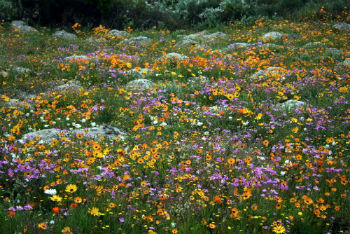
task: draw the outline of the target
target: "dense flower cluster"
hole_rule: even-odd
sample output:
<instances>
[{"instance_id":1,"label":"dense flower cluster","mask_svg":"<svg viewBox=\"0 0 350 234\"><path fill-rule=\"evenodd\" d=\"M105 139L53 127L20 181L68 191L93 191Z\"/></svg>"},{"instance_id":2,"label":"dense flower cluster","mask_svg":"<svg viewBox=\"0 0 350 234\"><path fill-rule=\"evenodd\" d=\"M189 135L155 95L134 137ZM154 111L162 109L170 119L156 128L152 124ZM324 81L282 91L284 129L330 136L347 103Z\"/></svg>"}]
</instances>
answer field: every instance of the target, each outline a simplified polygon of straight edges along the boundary
<instances>
[{"instance_id":1,"label":"dense flower cluster","mask_svg":"<svg viewBox=\"0 0 350 234\"><path fill-rule=\"evenodd\" d=\"M226 38L196 38L196 43L184 48L176 45L179 39L169 32L152 30L141 33L152 38L150 45L123 44L124 36L110 36L107 29L101 26L94 30L96 41L51 39L44 33L22 34L1 27L0 44L7 46L6 59L12 67L26 65L32 72L15 72L11 67L7 68L8 74L1 74L0 139L0 215L3 221L0 232L35 233L45 231L59 233L290 233L305 233L340 232L349 230L349 170L350 120L349 67L341 62L350 57L349 34L331 30L331 23L317 23L257 20L253 26L231 25L225 27ZM88 136L100 126L109 124L122 130L127 134L109 138L110 133L96 137ZM285 32L283 37L274 41L261 38L268 28ZM152 87L132 89L129 82L140 78L152 81ZM18 92L32 92L36 94L21 101L13 102ZM39 130L53 131L45 137L33 134ZM169 52L175 52L186 56L166 56ZM304 45L314 41L323 42L326 46L315 44ZM242 42L239 47L233 46L234 42ZM86 54L68 59L73 54ZM327 47L338 48L331 51Z\"/></svg>"}]
</instances>

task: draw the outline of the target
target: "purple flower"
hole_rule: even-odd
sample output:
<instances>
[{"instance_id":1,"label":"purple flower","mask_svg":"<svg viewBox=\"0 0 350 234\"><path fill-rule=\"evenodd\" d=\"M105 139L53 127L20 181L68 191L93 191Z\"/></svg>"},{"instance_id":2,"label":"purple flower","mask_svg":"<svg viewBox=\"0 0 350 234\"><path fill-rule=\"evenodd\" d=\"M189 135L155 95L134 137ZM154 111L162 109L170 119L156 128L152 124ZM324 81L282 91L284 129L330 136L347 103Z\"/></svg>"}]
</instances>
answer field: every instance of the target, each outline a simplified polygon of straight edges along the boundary
<instances>
[{"instance_id":1,"label":"purple flower","mask_svg":"<svg viewBox=\"0 0 350 234\"><path fill-rule=\"evenodd\" d=\"M122 224L123 223L125 222L125 219L122 217L120 217L119 220Z\"/></svg>"}]
</instances>

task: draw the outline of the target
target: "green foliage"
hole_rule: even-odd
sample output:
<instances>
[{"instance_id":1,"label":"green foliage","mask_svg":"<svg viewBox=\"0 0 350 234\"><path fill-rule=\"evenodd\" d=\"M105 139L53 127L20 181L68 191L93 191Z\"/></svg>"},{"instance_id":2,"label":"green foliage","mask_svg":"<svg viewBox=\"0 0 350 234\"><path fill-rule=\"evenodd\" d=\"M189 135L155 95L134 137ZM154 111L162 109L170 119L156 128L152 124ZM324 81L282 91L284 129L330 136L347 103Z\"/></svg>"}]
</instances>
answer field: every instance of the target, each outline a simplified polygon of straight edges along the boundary
<instances>
[{"instance_id":1,"label":"green foliage","mask_svg":"<svg viewBox=\"0 0 350 234\"><path fill-rule=\"evenodd\" d=\"M65 0L58 1L54 0L19 0L15 3L8 0L0 0L0 16L5 19L18 18L25 18L33 23L37 23L42 25L61 26L70 26L76 22L85 25L97 26L101 24L113 28L121 29L129 26L135 28L149 28L155 26L165 27L170 29L183 28L187 26L201 25L207 27L213 27L230 21L255 19L262 16L272 17L279 16L294 18L315 18L324 19L324 14L319 12L322 6L324 10L335 15L343 11L346 6L350 8L350 3L346 0L336 0L332 1L320 0L244 0L161 0L157 1L153 0Z\"/></svg>"},{"instance_id":2,"label":"green foliage","mask_svg":"<svg viewBox=\"0 0 350 234\"><path fill-rule=\"evenodd\" d=\"M14 5L12 1L6 0L0 0L0 19L4 19L7 20L11 19L15 17L18 11L17 7Z\"/></svg>"}]
</instances>

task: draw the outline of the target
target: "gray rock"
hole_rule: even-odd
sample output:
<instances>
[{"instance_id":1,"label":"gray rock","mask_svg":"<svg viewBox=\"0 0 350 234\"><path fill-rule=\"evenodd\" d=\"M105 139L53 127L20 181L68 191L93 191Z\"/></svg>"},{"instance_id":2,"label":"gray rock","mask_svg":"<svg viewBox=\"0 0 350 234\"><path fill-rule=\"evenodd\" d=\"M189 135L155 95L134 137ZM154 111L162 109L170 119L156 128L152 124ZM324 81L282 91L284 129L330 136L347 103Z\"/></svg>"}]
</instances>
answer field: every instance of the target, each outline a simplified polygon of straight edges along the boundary
<instances>
[{"instance_id":1,"label":"gray rock","mask_svg":"<svg viewBox=\"0 0 350 234\"><path fill-rule=\"evenodd\" d=\"M66 32L67 31L61 30L60 31L56 31L53 35L55 37L61 38L63 39L72 40L77 38L77 36L75 34Z\"/></svg>"},{"instance_id":2,"label":"gray rock","mask_svg":"<svg viewBox=\"0 0 350 234\"><path fill-rule=\"evenodd\" d=\"M123 40L122 44L124 45L137 46L145 46L151 43L153 41L149 38L144 36L140 36L138 37L134 37L127 39Z\"/></svg>"},{"instance_id":3,"label":"gray rock","mask_svg":"<svg viewBox=\"0 0 350 234\"><path fill-rule=\"evenodd\" d=\"M226 34L222 32L216 32L211 34L206 31L201 31L203 32L200 32L184 36L183 39L186 40L208 40L219 39L217 38L223 39L227 37L227 34Z\"/></svg>"},{"instance_id":4,"label":"gray rock","mask_svg":"<svg viewBox=\"0 0 350 234\"><path fill-rule=\"evenodd\" d=\"M328 45L326 43L316 42L310 42L306 44L302 47L307 48L320 47L324 47Z\"/></svg>"},{"instance_id":5,"label":"gray rock","mask_svg":"<svg viewBox=\"0 0 350 234\"><path fill-rule=\"evenodd\" d=\"M300 101L294 100L288 100L288 101L276 105L275 108L282 110L287 110L289 111L297 109L301 107L304 107L305 105L305 103Z\"/></svg>"},{"instance_id":6,"label":"gray rock","mask_svg":"<svg viewBox=\"0 0 350 234\"><path fill-rule=\"evenodd\" d=\"M164 54L163 58L170 59L182 60L189 59L187 56L179 54L180 53L169 53L165 55Z\"/></svg>"},{"instance_id":7,"label":"gray rock","mask_svg":"<svg viewBox=\"0 0 350 234\"><path fill-rule=\"evenodd\" d=\"M263 38L264 40L268 40L269 39L273 40L280 39L283 37L283 34L279 32L269 32L265 34L264 33Z\"/></svg>"},{"instance_id":8,"label":"gray rock","mask_svg":"<svg viewBox=\"0 0 350 234\"><path fill-rule=\"evenodd\" d=\"M260 45L257 47L262 48L266 48L274 50L276 50L280 48L280 46L272 43L264 43Z\"/></svg>"},{"instance_id":9,"label":"gray rock","mask_svg":"<svg viewBox=\"0 0 350 234\"><path fill-rule=\"evenodd\" d=\"M120 137L118 138L124 139L126 135L126 133L119 129L115 127L108 125L101 125L103 126L98 126L89 128L74 130L73 129L72 134L74 134L81 133L87 137L92 137L90 138L98 139L101 137L103 137L113 139Z\"/></svg>"},{"instance_id":10,"label":"gray rock","mask_svg":"<svg viewBox=\"0 0 350 234\"><path fill-rule=\"evenodd\" d=\"M149 89L154 87L154 83L152 81L145 79L135 79L137 80L130 81L126 86L127 88L132 89Z\"/></svg>"},{"instance_id":11,"label":"gray rock","mask_svg":"<svg viewBox=\"0 0 350 234\"><path fill-rule=\"evenodd\" d=\"M14 67L13 70L14 71L18 73L27 73L31 72L31 70L27 68L21 67Z\"/></svg>"},{"instance_id":12,"label":"gray rock","mask_svg":"<svg viewBox=\"0 0 350 234\"><path fill-rule=\"evenodd\" d=\"M216 32L208 35L204 35L203 38L206 39L210 40L217 39L225 39L227 36L228 35L222 32Z\"/></svg>"},{"instance_id":13,"label":"gray rock","mask_svg":"<svg viewBox=\"0 0 350 234\"><path fill-rule=\"evenodd\" d=\"M203 39L205 35L206 35L210 34L206 31L201 31L203 32L200 32L184 36L183 39L188 40L194 40Z\"/></svg>"},{"instance_id":14,"label":"gray rock","mask_svg":"<svg viewBox=\"0 0 350 234\"><path fill-rule=\"evenodd\" d=\"M90 60L90 58L84 55L75 55L67 57L64 59L68 61L85 60Z\"/></svg>"},{"instance_id":15,"label":"gray rock","mask_svg":"<svg viewBox=\"0 0 350 234\"><path fill-rule=\"evenodd\" d=\"M21 20L13 20L12 22L11 20L11 24L10 22L11 26L19 27L17 26L23 26L27 24L23 21Z\"/></svg>"},{"instance_id":16,"label":"gray rock","mask_svg":"<svg viewBox=\"0 0 350 234\"><path fill-rule=\"evenodd\" d=\"M40 137L39 141L42 140L42 141L47 143L50 142L54 139L58 139L59 137L59 133L63 131L53 128L51 129L45 129L32 132L28 133L23 136L23 140L25 141L34 140L37 138L35 137Z\"/></svg>"},{"instance_id":17,"label":"gray rock","mask_svg":"<svg viewBox=\"0 0 350 234\"><path fill-rule=\"evenodd\" d=\"M335 59L339 59L343 56L343 52L340 50L336 48L327 48L325 51L325 55L328 56L329 56Z\"/></svg>"},{"instance_id":18,"label":"gray rock","mask_svg":"<svg viewBox=\"0 0 350 234\"><path fill-rule=\"evenodd\" d=\"M210 81L209 78L205 77L206 76L202 76L200 77L189 77L187 80L187 84L190 85L201 85L209 82Z\"/></svg>"},{"instance_id":19,"label":"gray rock","mask_svg":"<svg viewBox=\"0 0 350 234\"><path fill-rule=\"evenodd\" d=\"M181 41L180 40L177 44L176 42L176 47L183 47L190 46L194 46L198 44L199 43L195 41L190 39L185 39Z\"/></svg>"},{"instance_id":20,"label":"gray rock","mask_svg":"<svg viewBox=\"0 0 350 234\"><path fill-rule=\"evenodd\" d=\"M349 67L350 69L350 58L346 59L345 59L342 64L345 66Z\"/></svg>"},{"instance_id":21,"label":"gray rock","mask_svg":"<svg viewBox=\"0 0 350 234\"><path fill-rule=\"evenodd\" d=\"M250 78L254 80L265 80L265 79L276 75L281 76L281 79L284 80L285 78L286 70L284 68L278 67L270 67L264 70L260 70L252 75Z\"/></svg>"},{"instance_id":22,"label":"gray rock","mask_svg":"<svg viewBox=\"0 0 350 234\"><path fill-rule=\"evenodd\" d=\"M250 44L249 43L245 43L235 42L236 43L232 43L227 46L227 49L230 50L244 49L248 47L249 47Z\"/></svg>"},{"instance_id":23,"label":"gray rock","mask_svg":"<svg viewBox=\"0 0 350 234\"><path fill-rule=\"evenodd\" d=\"M22 101L18 99L10 99L9 101L5 102L4 101L4 106L12 107L23 108L30 108L33 106L29 103L24 101Z\"/></svg>"},{"instance_id":24,"label":"gray rock","mask_svg":"<svg viewBox=\"0 0 350 234\"><path fill-rule=\"evenodd\" d=\"M128 71L127 74L128 76L132 76L139 79L145 78L146 76L151 74L154 72L151 70L146 68L142 68L139 70L133 69Z\"/></svg>"},{"instance_id":25,"label":"gray rock","mask_svg":"<svg viewBox=\"0 0 350 234\"><path fill-rule=\"evenodd\" d=\"M111 30L107 33L111 36L118 37L123 37L127 36L128 33L125 31L121 31L114 29L112 30Z\"/></svg>"},{"instance_id":26,"label":"gray rock","mask_svg":"<svg viewBox=\"0 0 350 234\"><path fill-rule=\"evenodd\" d=\"M8 72L4 71L0 71L0 75L5 77L6 76L7 77L8 76Z\"/></svg>"},{"instance_id":27,"label":"gray rock","mask_svg":"<svg viewBox=\"0 0 350 234\"><path fill-rule=\"evenodd\" d=\"M344 22L340 22L334 25L333 26L334 29L341 31L350 32L350 24Z\"/></svg>"},{"instance_id":28,"label":"gray rock","mask_svg":"<svg viewBox=\"0 0 350 234\"><path fill-rule=\"evenodd\" d=\"M56 86L52 89L55 91L66 91L75 90L79 90L83 88L80 83L80 82L75 80L71 80L66 83L61 85Z\"/></svg>"},{"instance_id":29,"label":"gray rock","mask_svg":"<svg viewBox=\"0 0 350 234\"><path fill-rule=\"evenodd\" d=\"M66 136L72 135L76 135L77 133L81 133L86 137L97 139L101 138L99 137L111 138L113 139L119 137L124 140L126 133L115 127L108 125L102 125L104 126L100 126L88 128L76 129L71 131L67 130L55 129L57 128L45 129L36 131L25 134L22 139L25 141L34 140L35 140L36 137L40 137L39 141L41 141L44 143L50 143L53 139L57 139L60 138L60 133Z\"/></svg>"}]
</instances>

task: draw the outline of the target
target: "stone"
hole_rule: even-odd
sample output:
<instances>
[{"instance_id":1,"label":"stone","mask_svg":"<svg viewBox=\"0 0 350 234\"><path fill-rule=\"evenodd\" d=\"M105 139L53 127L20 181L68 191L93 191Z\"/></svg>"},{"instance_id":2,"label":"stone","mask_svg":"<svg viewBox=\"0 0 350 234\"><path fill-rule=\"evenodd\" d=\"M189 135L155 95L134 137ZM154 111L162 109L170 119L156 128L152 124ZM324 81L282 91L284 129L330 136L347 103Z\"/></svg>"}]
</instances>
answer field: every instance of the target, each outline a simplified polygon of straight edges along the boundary
<instances>
[{"instance_id":1,"label":"stone","mask_svg":"<svg viewBox=\"0 0 350 234\"><path fill-rule=\"evenodd\" d=\"M350 69L350 58L346 59L342 62L343 65L349 67Z\"/></svg>"},{"instance_id":2,"label":"stone","mask_svg":"<svg viewBox=\"0 0 350 234\"><path fill-rule=\"evenodd\" d=\"M148 75L152 74L154 72L151 70L146 68L142 68L138 70L134 69L128 71L127 74L128 76L132 76L136 78L141 79L147 76Z\"/></svg>"},{"instance_id":3,"label":"stone","mask_svg":"<svg viewBox=\"0 0 350 234\"><path fill-rule=\"evenodd\" d=\"M195 34L185 35L183 38L183 39L188 40L194 40L203 39L204 36L210 34L206 31L201 31L203 32L193 33Z\"/></svg>"},{"instance_id":4,"label":"stone","mask_svg":"<svg viewBox=\"0 0 350 234\"><path fill-rule=\"evenodd\" d=\"M125 45L136 46L145 46L151 43L153 41L149 38L144 36L137 36L139 37L134 37L127 39L126 39L121 43Z\"/></svg>"},{"instance_id":5,"label":"stone","mask_svg":"<svg viewBox=\"0 0 350 234\"><path fill-rule=\"evenodd\" d=\"M179 54L180 53L169 53L163 56L163 58L167 59L171 59L182 60L189 59L187 56Z\"/></svg>"},{"instance_id":6,"label":"stone","mask_svg":"<svg viewBox=\"0 0 350 234\"><path fill-rule=\"evenodd\" d=\"M294 100L289 100L283 103L277 104L276 107L278 109L287 110L289 111L297 109L301 107L305 106L305 103L300 101Z\"/></svg>"},{"instance_id":7,"label":"stone","mask_svg":"<svg viewBox=\"0 0 350 234\"><path fill-rule=\"evenodd\" d=\"M31 108L32 106L32 105L25 101L21 101L18 99L10 99L9 101L5 102L4 101L4 105L10 107L25 108Z\"/></svg>"},{"instance_id":8,"label":"stone","mask_svg":"<svg viewBox=\"0 0 350 234\"><path fill-rule=\"evenodd\" d=\"M244 49L248 47L249 47L250 44L249 43L245 43L235 42L236 43L232 43L227 46L227 49L231 50Z\"/></svg>"},{"instance_id":9,"label":"stone","mask_svg":"<svg viewBox=\"0 0 350 234\"><path fill-rule=\"evenodd\" d=\"M280 80L284 80L287 71L283 68L279 67L270 67L264 70L260 70L252 75L250 78L254 80L265 80L266 78L273 77L276 79Z\"/></svg>"},{"instance_id":10,"label":"stone","mask_svg":"<svg viewBox=\"0 0 350 234\"><path fill-rule=\"evenodd\" d=\"M220 38L218 39L225 39L227 36L228 35L222 32L216 32L208 35L204 35L203 38L206 39L211 40Z\"/></svg>"},{"instance_id":11,"label":"stone","mask_svg":"<svg viewBox=\"0 0 350 234\"><path fill-rule=\"evenodd\" d=\"M176 42L176 47L183 47L190 46L194 46L198 44L199 43L195 41L190 39L185 39L181 41L180 40L177 44Z\"/></svg>"},{"instance_id":12,"label":"stone","mask_svg":"<svg viewBox=\"0 0 350 234\"><path fill-rule=\"evenodd\" d=\"M111 36L118 37L123 37L127 36L128 33L126 31L122 31L114 29L112 30L111 30L107 33Z\"/></svg>"},{"instance_id":13,"label":"stone","mask_svg":"<svg viewBox=\"0 0 350 234\"><path fill-rule=\"evenodd\" d=\"M59 85L54 87L53 90L56 91L64 91L75 90L79 90L83 88L80 83L80 82L75 80L71 80L69 81L65 84Z\"/></svg>"},{"instance_id":14,"label":"stone","mask_svg":"<svg viewBox=\"0 0 350 234\"><path fill-rule=\"evenodd\" d=\"M327 44L326 43L316 42L310 42L306 44L302 47L306 48L321 47L325 47Z\"/></svg>"},{"instance_id":15,"label":"stone","mask_svg":"<svg viewBox=\"0 0 350 234\"><path fill-rule=\"evenodd\" d=\"M60 31L56 31L53 35L55 37L61 38L63 39L72 40L77 38L77 36L75 34L66 32L67 31L61 30Z\"/></svg>"},{"instance_id":16,"label":"stone","mask_svg":"<svg viewBox=\"0 0 350 234\"><path fill-rule=\"evenodd\" d=\"M264 43L260 45L257 47L262 48L267 48L272 50L276 50L280 48L280 46L272 43Z\"/></svg>"},{"instance_id":17,"label":"stone","mask_svg":"<svg viewBox=\"0 0 350 234\"><path fill-rule=\"evenodd\" d=\"M209 82L210 81L209 78L208 78L204 76L199 76L201 77L189 77L187 80L188 85L201 85Z\"/></svg>"},{"instance_id":18,"label":"stone","mask_svg":"<svg viewBox=\"0 0 350 234\"><path fill-rule=\"evenodd\" d=\"M37 29L36 29L32 27L27 25L24 21L16 20L11 22L11 28L17 30L18 30L25 33L36 32L37 32Z\"/></svg>"},{"instance_id":19,"label":"stone","mask_svg":"<svg viewBox=\"0 0 350 234\"><path fill-rule=\"evenodd\" d=\"M120 137L118 138L124 139L126 135L126 133L119 129L115 127L108 125L103 125L99 126L88 128L77 129L72 131L72 135L73 134L81 133L87 137L92 137L90 138L98 139L101 137L103 137L113 139Z\"/></svg>"},{"instance_id":20,"label":"stone","mask_svg":"<svg viewBox=\"0 0 350 234\"><path fill-rule=\"evenodd\" d=\"M333 28L339 31L341 31L350 32L350 24L349 24L345 22L340 22L338 23L334 25L333 24Z\"/></svg>"},{"instance_id":21,"label":"stone","mask_svg":"<svg viewBox=\"0 0 350 234\"><path fill-rule=\"evenodd\" d=\"M90 60L90 58L84 55L75 55L71 56L64 58L65 60L69 61L73 61L86 60Z\"/></svg>"},{"instance_id":22,"label":"stone","mask_svg":"<svg viewBox=\"0 0 350 234\"><path fill-rule=\"evenodd\" d=\"M45 129L32 132L30 132L26 134L24 134L22 138L23 138L24 141L34 140L37 138L35 137L40 137L39 141L42 140L42 141L47 143L52 141L54 139L58 139L59 137L60 132L62 132L61 130L53 128L49 129Z\"/></svg>"},{"instance_id":23,"label":"stone","mask_svg":"<svg viewBox=\"0 0 350 234\"><path fill-rule=\"evenodd\" d=\"M269 32L265 34L264 33L263 38L265 40L267 40L272 39L270 40L282 39L283 35L282 33L278 32Z\"/></svg>"},{"instance_id":24,"label":"stone","mask_svg":"<svg viewBox=\"0 0 350 234\"><path fill-rule=\"evenodd\" d=\"M145 79L135 79L137 80L130 81L126 86L127 88L132 89L145 89L143 90L149 89L154 87L154 83L152 81Z\"/></svg>"},{"instance_id":25,"label":"stone","mask_svg":"<svg viewBox=\"0 0 350 234\"><path fill-rule=\"evenodd\" d=\"M336 48L327 48L325 51L325 56L328 56L338 60L343 56L343 52L340 50Z\"/></svg>"},{"instance_id":26,"label":"stone","mask_svg":"<svg viewBox=\"0 0 350 234\"><path fill-rule=\"evenodd\" d=\"M85 136L89 138L99 139L101 137L110 138L114 139L120 137L121 139L125 139L126 133L115 127L108 125L102 125L100 126L96 126L96 127L76 129L71 131L53 128L49 129L45 129L27 133L27 134L23 135L22 139L25 141L34 140L37 138L35 137L40 137L39 142L41 141L44 143L50 143L53 139L57 139L60 138L60 134L62 136L76 135L77 133L81 133Z\"/></svg>"},{"instance_id":27,"label":"stone","mask_svg":"<svg viewBox=\"0 0 350 234\"><path fill-rule=\"evenodd\" d=\"M27 68L21 67L15 67L12 69L16 72L21 73L27 73L31 72L31 70Z\"/></svg>"},{"instance_id":28,"label":"stone","mask_svg":"<svg viewBox=\"0 0 350 234\"><path fill-rule=\"evenodd\" d=\"M0 71L0 75L4 77L7 77L8 76L8 72L4 71Z\"/></svg>"}]
</instances>

